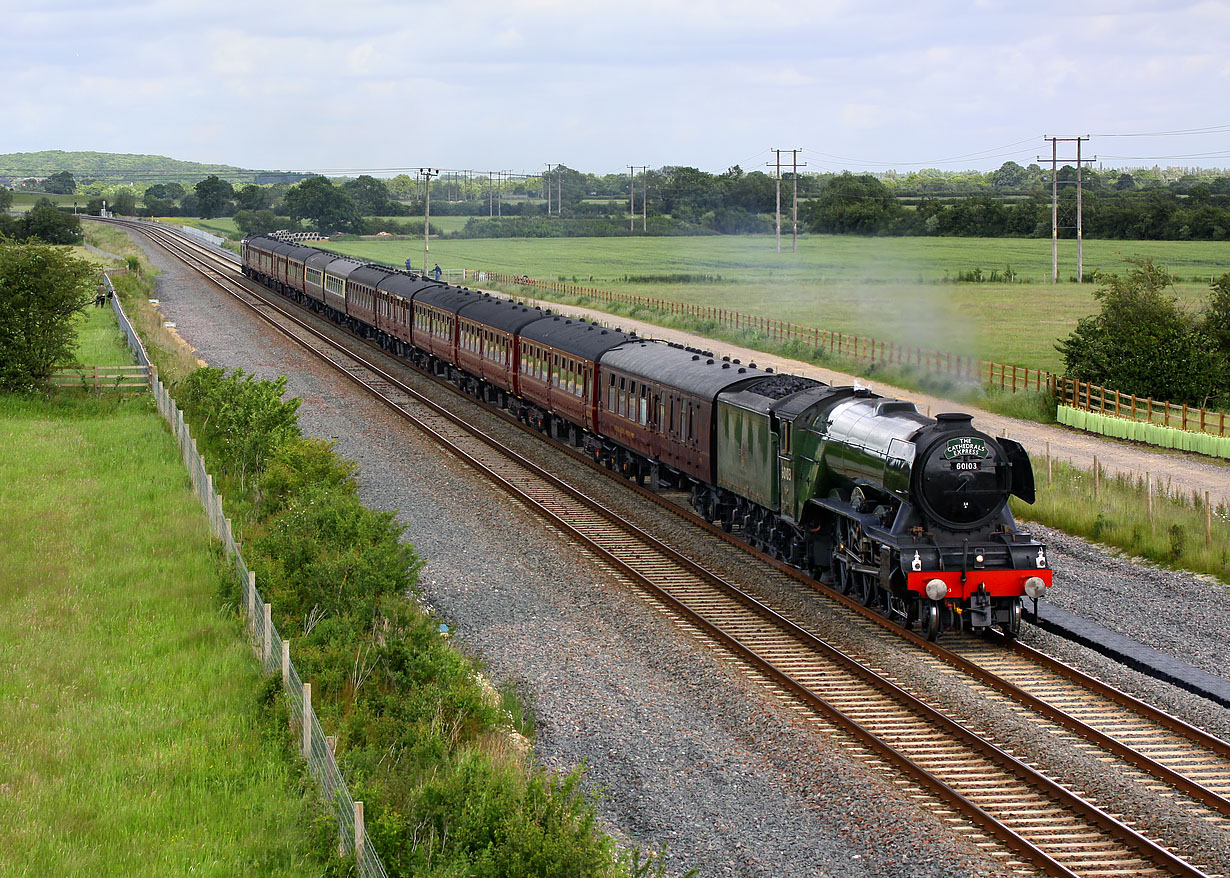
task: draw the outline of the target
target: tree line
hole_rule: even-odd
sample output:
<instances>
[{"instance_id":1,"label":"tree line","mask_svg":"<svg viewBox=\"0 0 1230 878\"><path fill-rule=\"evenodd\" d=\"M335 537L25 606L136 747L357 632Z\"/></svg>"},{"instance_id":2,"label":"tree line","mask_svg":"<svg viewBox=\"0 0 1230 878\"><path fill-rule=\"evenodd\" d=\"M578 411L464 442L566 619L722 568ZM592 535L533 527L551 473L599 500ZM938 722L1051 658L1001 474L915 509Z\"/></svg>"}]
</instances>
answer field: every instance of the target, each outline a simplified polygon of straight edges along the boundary
<instances>
[{"instance_id":1,"label":"tree line","mask_svg":"<svg viewBox=\"0 0 1230 878\"><path fill-rule=\"evenodd\" d=\"M1051 184L1049 170L1007 162L995 171L800 175L797 181L801 227L808 232L838 234L1001 237L1048 237L1051 233ZM421 234L425 184L404 174L385 180L366 175L337 181L315 175L297 183L235 185L214 174L192 185L157 183L142 190L119 186L107 191L107 207L122 215L233 217L246 234L305 225L321 232ZM431 182L431 215L457 215L501 221L469 224L460 236L551 236L639 234L640 222L627 232L629 178L625 175L595 175L560 166L544 177L505 181L460 175ZM1092 238L1175 240L1226 240L1230 235L1230 175L1210 172L1165 175L1159 170L1085 170L1081 182L1084 236ZM637 175L636 212L648 215L643 235L764 233L772 230L778 183L770 173L734 167L717 174L686 166L668 166ZM1060 237L1075 237L1076 170L1068 166L1059 171ZM59 193L75 191L71 172L60 172L44 182ZM796 182L788 172L781 183L783 214L788 214ZM94 214L103 206L103 196L95 195L85 205ZM547 210L547 187L551 196L551 215Z\"/></svg>"}]
</instances>

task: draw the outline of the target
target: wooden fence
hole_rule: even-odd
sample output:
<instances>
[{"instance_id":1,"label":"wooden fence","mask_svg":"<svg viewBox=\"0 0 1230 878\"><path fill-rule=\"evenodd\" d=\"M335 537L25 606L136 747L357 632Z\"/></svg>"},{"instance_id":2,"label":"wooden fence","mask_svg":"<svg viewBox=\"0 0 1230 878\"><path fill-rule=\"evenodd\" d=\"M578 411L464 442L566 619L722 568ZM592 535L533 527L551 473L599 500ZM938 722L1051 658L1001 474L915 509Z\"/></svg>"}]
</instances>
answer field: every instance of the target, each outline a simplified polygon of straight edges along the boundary
<instances>
[{"instance_id":1,"label":"wooden fence","mask_svg":"<svg viewBox=\"0 0 1230 878\"><path fill-rule=\"evenodd\" d=\"M150 390L149 367L141 365L127 366L96 366L73 369L61 369L54 371L50 377L51 385L58 387L84 387L97 390L112 390L124 393L138 393Z\"/></svg>"},{"instance_id":2,"label":"wooden fence","mask_svg":"<svg viewBox=\"0 0 1230 878\"><path fill-rule=\"evenodd\" d=\"M1127 394L1100 386L1061 376L1056 379L1055 390L1060 403L1076 408L1132 420L1194 432L1201 432L1226 437L1226 412L1217 411Z\"/></svg>"},{"instance_id":3,"label":"wooden fence","mask_svg":"<svg viewBox=\"0 0 1230 878\"><path fill-rule=\"evenodd\" d=\"M1225 412L1136 397L1041 370L987 361L860 336L815 328L710 306L690 304L517 275L464 269L461 278L507 284L586 298L605 303L620 303L655 311L709 321L729 329L751 331L778 342L796 342L834 356L867 363L905 366L927 373L939 374L1013 391L1048 391L1057 395L1061 404L1121 417L1222 436L1227 435Z\"/></svg>"}]
</instances>

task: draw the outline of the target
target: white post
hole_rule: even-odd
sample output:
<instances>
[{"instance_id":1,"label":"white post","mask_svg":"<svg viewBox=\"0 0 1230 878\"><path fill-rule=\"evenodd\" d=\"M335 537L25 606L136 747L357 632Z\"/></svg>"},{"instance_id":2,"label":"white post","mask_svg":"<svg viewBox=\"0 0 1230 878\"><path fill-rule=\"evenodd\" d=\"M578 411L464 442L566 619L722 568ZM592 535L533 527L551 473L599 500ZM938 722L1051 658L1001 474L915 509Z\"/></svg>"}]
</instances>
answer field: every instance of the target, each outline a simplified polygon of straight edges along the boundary
<instances>
[{"instance_id":1,"label":"white post","mask_svg":"<svg viewBox=\"0 0 1230 878\"><path fill-rule=\"evenodd\" d=\"M289 683L289 674L290 664L289 651L290 641L285 639L281 641L282 645L281 661L282 675L284 687Z\"/></svg>"},{"instance_id":2,"label":"white post","mask_svg":"<svg viewBox=\"0 0 1230 878\"><path fill-rule=\"evenodd\" d=\"M255 575L255 571L249 571L249 575L247 601L248 623L250 628L255 617L255 598L256 592Z\"/></svg>"},{"instance_id":3,"label":"white post","mask_svg":"<svg viewBox=\"0 0 1230 878\"><path fill-rule=\"evenodd\" d=\"M311 684L308 682L303 682L303 721L302 752L304 759L310 761L311 749L311 718L312 714L311 699Z\"/></svg>"}]
</instances>

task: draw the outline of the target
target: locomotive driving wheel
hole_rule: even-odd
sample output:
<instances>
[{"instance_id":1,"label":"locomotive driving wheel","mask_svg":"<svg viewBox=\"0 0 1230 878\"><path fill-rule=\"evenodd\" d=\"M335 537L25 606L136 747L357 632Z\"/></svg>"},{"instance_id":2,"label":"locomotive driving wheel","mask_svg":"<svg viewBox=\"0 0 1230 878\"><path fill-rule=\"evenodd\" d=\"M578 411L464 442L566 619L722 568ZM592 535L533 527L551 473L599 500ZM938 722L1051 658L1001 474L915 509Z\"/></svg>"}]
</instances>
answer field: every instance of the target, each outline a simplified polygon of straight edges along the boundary
<instances>
[{"instance_id":1,"label":"locomotive driving wheel","mask_svg":"<svg viewBox=\"0 0 1230 878\"><path fill-rule=\"evenodd\" d=\"M940 631L940 608L937 602L930 600L919 600L920 632L929 641L935 642Z\"/></svg>"},{"instance_id":2,"label":"locomotive driving wheel","mask_svg":"<svg viewBox=\"0 0 1230 878\"><path fill-rule=\"evenodd\" d=\"M835 523L832 550L832 567L835 587L843 594L851 595L854 589L854 573L851 569L849 555L852 538L850 522L840 517Z\"/></svg>"}]
</instances>

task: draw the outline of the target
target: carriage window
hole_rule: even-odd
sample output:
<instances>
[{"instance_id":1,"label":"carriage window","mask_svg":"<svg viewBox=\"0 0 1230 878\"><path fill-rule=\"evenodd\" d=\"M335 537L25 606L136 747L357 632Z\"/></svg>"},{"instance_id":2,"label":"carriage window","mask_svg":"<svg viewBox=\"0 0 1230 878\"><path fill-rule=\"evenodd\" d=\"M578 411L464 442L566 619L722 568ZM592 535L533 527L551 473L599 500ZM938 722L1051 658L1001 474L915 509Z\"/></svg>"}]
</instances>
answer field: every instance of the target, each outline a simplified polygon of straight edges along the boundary
<instances>
[{"instance_id":1,"label":"carriage window","mask_svg":"<svg viewBox=\"0 0 1230 878\"><path fill-rule=\"evenodd\" d=\"M647 424L648 418L648 404L647 387L642 383L639 393L639 403L638 420L639 424L643 426Z\"/></svg>"}]
</instances>

